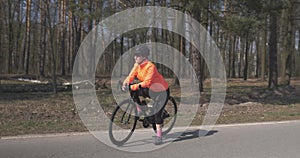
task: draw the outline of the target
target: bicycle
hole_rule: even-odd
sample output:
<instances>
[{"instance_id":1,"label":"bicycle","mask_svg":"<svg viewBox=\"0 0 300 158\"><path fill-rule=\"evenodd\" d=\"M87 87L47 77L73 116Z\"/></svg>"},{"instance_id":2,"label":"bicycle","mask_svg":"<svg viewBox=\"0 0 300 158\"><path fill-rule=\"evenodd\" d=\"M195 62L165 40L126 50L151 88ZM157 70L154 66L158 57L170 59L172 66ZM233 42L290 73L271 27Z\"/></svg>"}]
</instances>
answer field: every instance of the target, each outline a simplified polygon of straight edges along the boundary
<instances>
[{"instance_id":1,"label":"bicycle","mask_svg":"<svg viewBox=\"0 0 300 158\"><path fill-rule=\"evenodd\" d=\"M156 134L156 125L154 121L154 115L151 115L151 111L154 111L155 104L152 106L147 103L147 98L140 96L134 103L134 92L128 88L130 93L130 98L124 100L118 104L112 114L111 119L109 126L109 136L112 143L116 145L121 146L129 140L133 133L137 125L137 121L141 121L144 128L148 128L151 124L154 131ZM177 115L177 105L175 99L171 96L169 96L166 106L164 108L162 115L164 122L162 134L165 135L171 131L176 121ZM137 106L140 106L142 110L142 117L137 116ZM140 97L145 98L140 100Z\"/></svg>"}]
</instances>

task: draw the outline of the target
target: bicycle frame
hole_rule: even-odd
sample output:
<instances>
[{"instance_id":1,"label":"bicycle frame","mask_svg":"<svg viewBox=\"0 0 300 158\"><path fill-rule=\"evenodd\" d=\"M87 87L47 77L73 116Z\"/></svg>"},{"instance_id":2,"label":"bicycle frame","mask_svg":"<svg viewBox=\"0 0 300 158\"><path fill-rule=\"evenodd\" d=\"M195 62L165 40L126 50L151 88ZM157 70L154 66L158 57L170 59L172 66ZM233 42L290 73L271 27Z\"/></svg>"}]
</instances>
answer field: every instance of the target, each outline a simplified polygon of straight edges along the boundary
<instances>
[{"instance_id":1,"label":"bicycle frame","mask_svg":"<svg viewBox=\"0 0 300 158\"><path fill-rule=\"evenodd\" d=\"M151 124L154 131L155 132L156 132L156 128L155 121L153 117L153 113L151 116L147 116L146 112L150 107L147 106L146 101L140 98L140 96L144 97L146 100L146 97L142 95L137 95L138 92L130 90L130 88L129 87L130 94L130 98L124 100L118 104L118 105L112 114L111 121L109 125L109 136L112 142L116 145L122 145L129 140L136 127L136 126L138 120L143 122L143 127L146 128ZM175 123L177 114L177 106L175 101L173 97L169 96L167 103L167 105L171 105L171 108L166 109L166 107L164 107L163 112L163 118L164 120L169 117L171 118L171 119L168 125L165 129L162 134L164 135L171 131ZM115 133L114 132L114 128L115 126L117 130L124 129L126 134L121 136L123 137L121 138L118 137L119 132ZM137 113L137 106L140 106L143 114L145 116L140 118L140 117L136 115ZM119 123L125 126L124 127L118 126L118 122ZM155 101L154 104L152 108L155 107ZM169 115L165 117L164 114ZM145 108L143 107L147 107L147 109ZM168 111L171 110L172 112Z\"/></svg>"}]
</instances>

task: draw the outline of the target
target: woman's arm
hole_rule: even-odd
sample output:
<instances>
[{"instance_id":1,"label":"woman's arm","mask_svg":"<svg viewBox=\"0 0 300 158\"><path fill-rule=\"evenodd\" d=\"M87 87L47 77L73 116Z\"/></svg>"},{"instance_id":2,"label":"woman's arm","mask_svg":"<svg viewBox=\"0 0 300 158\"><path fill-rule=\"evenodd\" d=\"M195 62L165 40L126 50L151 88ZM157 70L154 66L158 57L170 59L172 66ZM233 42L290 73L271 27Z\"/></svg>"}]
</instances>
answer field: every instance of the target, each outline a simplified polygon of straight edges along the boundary
<instances>
[{"instance_id":1,"label":"woman's arm","mask_svg":"<svg viewBox=\"0 0 300 158\"><path fill-rule=\"evenodd\" d=\"M134 64L134 65L131 71L128 76L124 81L123 84L122 89L125 88L126 88L127 84L128 86L130 82L132 82L137 75L138 71L137 73L138 64Z\"/></svg>"},{"instance_id":2,"label":"woman's arm","mask_svg":"<svg viewBox=\"0 0 300 158\"><path fill-rule=\"evenodd\" d=\"M153 79L156 69L155 65L151 64L142 74L143 78L143 81L137 84L131 85L131 89L133 90L137 90L139 87L139 85L142 85L140 86L144 88L148 88L150 87L153 80Z\"/></svg>"}]
</instances>

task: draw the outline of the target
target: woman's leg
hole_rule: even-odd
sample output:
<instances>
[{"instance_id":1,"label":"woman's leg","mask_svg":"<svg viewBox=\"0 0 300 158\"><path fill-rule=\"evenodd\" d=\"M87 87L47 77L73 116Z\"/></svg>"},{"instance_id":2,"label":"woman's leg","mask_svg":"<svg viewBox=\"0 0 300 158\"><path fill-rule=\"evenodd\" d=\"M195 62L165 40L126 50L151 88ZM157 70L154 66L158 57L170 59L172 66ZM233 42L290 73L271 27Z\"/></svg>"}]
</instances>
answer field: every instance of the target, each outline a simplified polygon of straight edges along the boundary
<instances>
[{"instance_id":1,"label":"woman's leg","mask_svg":"<svg viewBox=\"0 0 300 158\"><path fill-rule=\"evenodd\" d=\"M134 101L135 102L139 105L137 105L136 108L137 106L138 116L141 116L142 114L142 110L143 112L142 108L144 107L140 106L141 104L142 106L142 103L140 99L138 98L141 96L145 97L149 97L149 89L147 88L141 88L135 91L132 91L133 95L132 93Z\"/></svg>"},{"instance_id":2,"label":"woman's leg","mask_svg":"<svg viewBox=\"0 0 300 158\"><path fill-rule=\"evenodd\" d=\"M163 124L163 120L162 116L163 110L167 102L167 98L168 100L170 93L168 88L166 91L160 92L150 92L154 95L150 95L152 99L153 99L155 103L154 107L155 121L156 124Z\"/></svg>"},{"instance_id":3,"label":"woman's leg","mask_svg":"<svg viewBox=\"0 0 300 158\"><path fill-rule=\"evenodd\" d=\"M161 108L161 110L159 112L155 113L155 117L156 129L156 136L158 137L162 137L162 131L163 121L162 114L163 108Z\"/></svg>"},{"instance_id":4,"label":"woman's leg","mask_svg":"<svg viewBox=\"0 0 300 158\"><path fill-rule=\"evenodd\" d=\"M163 92L156 93L155 98L155 116L156 130L156 134L157 138L156 139L155 144L161 144L162 132L163 121L162 114L164 107L165 106L167 102L167 98L169 97L169 90L167 90Z\"/></svg>"}]
</instances>

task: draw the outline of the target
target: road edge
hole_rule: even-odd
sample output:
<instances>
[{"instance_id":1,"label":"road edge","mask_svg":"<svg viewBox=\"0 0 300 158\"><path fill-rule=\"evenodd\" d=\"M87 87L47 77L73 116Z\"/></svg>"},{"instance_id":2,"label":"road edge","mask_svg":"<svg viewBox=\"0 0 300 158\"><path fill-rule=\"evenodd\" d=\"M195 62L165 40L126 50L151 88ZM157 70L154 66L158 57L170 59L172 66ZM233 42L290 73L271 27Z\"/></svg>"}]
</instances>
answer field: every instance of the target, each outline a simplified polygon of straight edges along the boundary
<instances>
[{"instance_id":1,"label":"road edge","mask_svg":"<svg viewBox=\"0 0 300 158\"><path fill-rule=\"evenodd\" d=\"M26 135L8 136L0 137L0 140L7 140L24 139L43 138L59 137L63 137L80 136L93 135L89 132L73 132L69 133L59 133L41 134L30 134ZM220 124L214 125L211 127L216 128L235 127L248 126L267 125L281 124L296 123L300 123L300 120L292 120L288 121L279 121L265 122L247 123L226 124ZM205 126L191 126L187 128L185 127L178 127L175 129L188 129L186 130L193 129L198 129L205 128ZM141 129L139 130L135 130L141 132L146 131L145 129Z\"/></svg>"}]
</instances>

